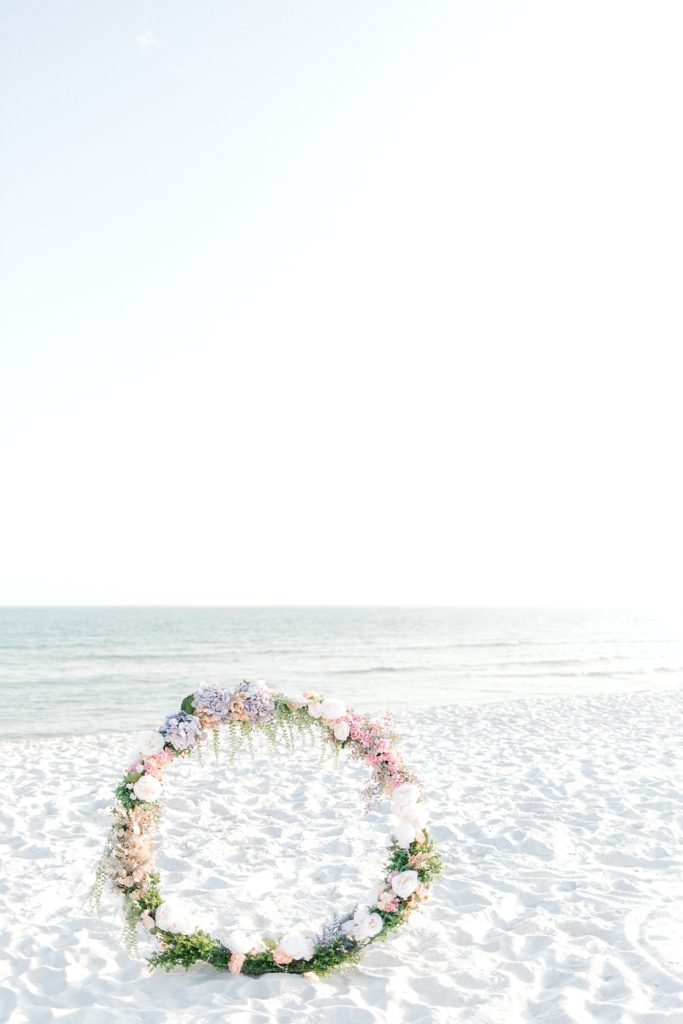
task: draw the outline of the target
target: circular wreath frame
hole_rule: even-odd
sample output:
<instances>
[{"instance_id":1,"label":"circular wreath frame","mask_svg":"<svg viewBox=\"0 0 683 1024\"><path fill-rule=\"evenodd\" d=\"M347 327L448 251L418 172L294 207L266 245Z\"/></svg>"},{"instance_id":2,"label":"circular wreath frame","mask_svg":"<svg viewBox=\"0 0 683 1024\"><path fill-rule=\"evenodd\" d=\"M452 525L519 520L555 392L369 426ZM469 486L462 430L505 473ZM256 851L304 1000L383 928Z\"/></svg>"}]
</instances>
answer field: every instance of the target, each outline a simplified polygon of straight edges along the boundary
<instances>
[{"instance_id":1,"label":"circular wreath frame","mask_svg":"<svg viewBox=\"0 0 683 1024\"><path fill-rule=\"evenodd\" d=\"M322 975L360 960L368 945L386 938L429 896L431 881L440 873L442 861L426 827L427 815L416 780L393 747L396 737L389 724L356 713L341 702L309 691L296 699L269 690L263 682L245 682L231 692L213 684L184 698L179 712L168 717L157 733L148 734L114 794L113 824L94 886L95 905L99 904L104 883L108 878L123 896L130 948L134 950L136 930L140 924L158 939L160 949L147 960L151 967L174 968L204 961L218 969L255 976L267 973L312 973ZM373 779L366 792L368 802L389 796L397 822L374 906L358 906L344 918L337 918L314 939L296 931L279 938L251 939L236 931L223 942L196 928L178 906L162 898L154 862L152 836L158 824L164 772L176 758L186 758L213 734L216 759L219 751L219 729L228 727L234 743L251 740L251 729L263 731L274 745L281 738L292 747L295 733L316 730L322 740L337 752L342 749L371 766Z\"/></svg>"}]
</instances>

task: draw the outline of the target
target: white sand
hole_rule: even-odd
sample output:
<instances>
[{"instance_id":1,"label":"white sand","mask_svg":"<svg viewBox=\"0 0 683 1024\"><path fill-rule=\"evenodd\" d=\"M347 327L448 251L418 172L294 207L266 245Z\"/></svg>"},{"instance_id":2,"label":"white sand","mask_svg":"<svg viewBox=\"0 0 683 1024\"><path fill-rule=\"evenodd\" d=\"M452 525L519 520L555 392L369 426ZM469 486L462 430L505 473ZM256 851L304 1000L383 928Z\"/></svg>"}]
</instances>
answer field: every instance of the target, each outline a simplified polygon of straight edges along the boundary
<instances>
[{"instance_id":1,"label":"white sand","mask_svg":"<svg viewBox=\"0 0 683 1024\"><path fill-rule=\"evenodd\" d=\"M430 903L387 943L374 946L360 967L323 981L285 975L237 979L198 965L189 972L151 973L119 944L120 921L109 904L107 917L96 919L83 907L88 879L106 834L111 790L121 773L131 743L128 737L3 744L2 893L0 900L0 1019L21 1022L228 1022L232 1024L330 1024L490 1022L683 1022L683 694L565 698L424 711L400 721L403 749L431 795L433 828L448 863ZM169 786L161 863L167 892L187 892L212 923L300 923L345 907L376 875L384 818L376 811L361 830L354 826L356 766L325 767L316 778L316 761L307 753L295 760L286 756L252 767L246 757L217 770L183 765ZM274 893L264 895L263 871L273 874Z\"/></svg>"}]
</instances>

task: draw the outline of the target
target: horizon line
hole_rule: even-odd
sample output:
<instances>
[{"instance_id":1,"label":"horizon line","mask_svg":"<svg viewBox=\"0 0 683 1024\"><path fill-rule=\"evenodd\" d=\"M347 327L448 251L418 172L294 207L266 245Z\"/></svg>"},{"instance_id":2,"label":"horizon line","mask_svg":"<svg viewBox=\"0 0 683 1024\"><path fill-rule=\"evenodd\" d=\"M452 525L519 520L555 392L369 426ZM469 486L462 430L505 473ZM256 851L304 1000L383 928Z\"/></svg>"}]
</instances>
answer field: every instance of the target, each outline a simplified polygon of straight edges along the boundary
<instances>
[{"instance_id":1,"label":"horizon line","mask_svg":"<svg viewBox=\"0 0 683 1024\"><path fill-rule=\"evenodd\" d=\"M436 603L335 603L331 602L313 603L228 603L182 602L160 603L151 602L143 603L73 603L0 603L0 610L76 610L97 609L101 610L120 609L216 609L235 610L239 609L272 610L299 609L309 610L322 609L339 610L366 609L443 610L518 610L537 611L552 610L575 611L677 611L677 607L660 605L639 606L635 605L600 604L587 605L554 603L545 605L529 603L507 604L456 603L452 604Z\"/></svg>"}]
</instances>

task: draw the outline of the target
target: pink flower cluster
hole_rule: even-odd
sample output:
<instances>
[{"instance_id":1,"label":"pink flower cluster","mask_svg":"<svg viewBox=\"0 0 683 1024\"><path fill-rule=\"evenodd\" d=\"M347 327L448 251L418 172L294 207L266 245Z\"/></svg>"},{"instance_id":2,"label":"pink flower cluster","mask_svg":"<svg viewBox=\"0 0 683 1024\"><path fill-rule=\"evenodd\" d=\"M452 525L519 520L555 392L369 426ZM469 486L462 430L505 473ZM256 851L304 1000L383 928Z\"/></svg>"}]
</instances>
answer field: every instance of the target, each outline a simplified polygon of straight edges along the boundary
<instances>
[{"instance_id":1,"label":"pink flower cluster","mask_svg":"<svg viewBox=\"0 0 683 1024\"><path fill-rule=\"evenodd\" d=\"M389 789L393 790L405 781L403 765L400 757L392 748L390 739L386 736L384 727L380 723L371 721L364 717L351 712L345 719L349 723L351 739L358 743L365 748L364 760L370 765L381 770L383 775L387 775L386 782Z\"/></svg>"},{"instance_id":2,"label":"pink flower cluster","mask_svg":"<svg viewBox=\"0 0 683 1024\"><path fill-rule=\"evenodd\" d=\"M163 769L174 759L174 754L172 750L168 748L164 748L161 752L155 755L145 758L144 763L144 768L145 774L151 775L161 780Z\"/></svg>"},{"instance_id":3,"label":"pink flower cluster","mask_svg":"<svg viewBox=\"0 0 683 1024\"><path fill-rule=\"evenodd\" d=\"M385 890L379 893L376 903L377 908L385 912L397 912L399 905L399 901L396 895L388 890Z\"/></svg>"}]
</instances>

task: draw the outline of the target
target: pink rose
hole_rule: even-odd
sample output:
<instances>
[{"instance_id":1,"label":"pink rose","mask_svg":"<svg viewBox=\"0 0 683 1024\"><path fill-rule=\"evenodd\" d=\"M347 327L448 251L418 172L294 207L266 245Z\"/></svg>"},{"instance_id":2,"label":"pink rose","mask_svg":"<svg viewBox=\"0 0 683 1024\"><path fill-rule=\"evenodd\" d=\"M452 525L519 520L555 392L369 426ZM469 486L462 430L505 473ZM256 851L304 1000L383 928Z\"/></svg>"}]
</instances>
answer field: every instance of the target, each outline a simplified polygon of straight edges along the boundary
<instances>
[{"instance_id":1,"label":"pink rose","mask_svg":"<svg viewBox=\"0 0 683 1024\"><path fill-rule=\"evenodd\" d=\"M334 723L333 732L336 739L341 742L345 741L349 737L350 729L348 721L341 719Z\"/></svg>"},{"instance_id":2,"label":"pink rose","mask_svg":"<svg viewBox=\"0 0 683 1024\"><path fill-rule=\"evenodd\" d=\"M376 905L379 909L385 912L395 912L398 908L398 899L393 894L386 890L379 894Z\"/></svg>"},{"instance_id":3,"label":"pink rose","mask_svg":"<svg viewBox=\"0 0 683 1024\"><path fill-rule=\"evenodd\" d=\"M243 964L245 960L245 954L241 953L232 953L229 960L228 965L229 971L234 974L238 974L241 972Z\"/></svg>"},{"instance_id":4,"label":"pink rose","mask_svg":"<svg viewBox=\"0 0 683 1024\"><path fill-rule=\"evenodd\" d=\"M279 948L277 948L273 951L272 955L274 962L280 965L285 965L291 963L293 959L293 957L287 954Z\"/></svg>"}]
</instances>

